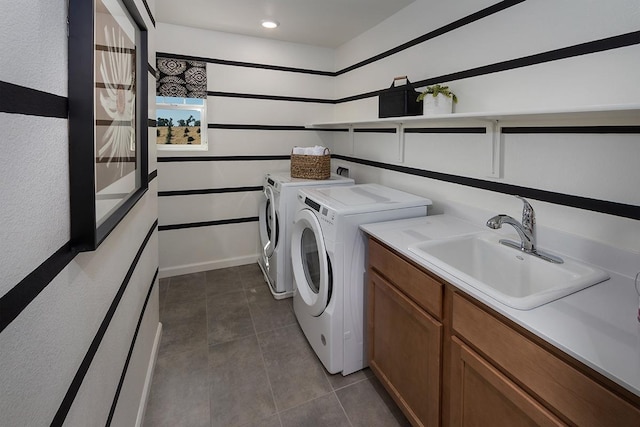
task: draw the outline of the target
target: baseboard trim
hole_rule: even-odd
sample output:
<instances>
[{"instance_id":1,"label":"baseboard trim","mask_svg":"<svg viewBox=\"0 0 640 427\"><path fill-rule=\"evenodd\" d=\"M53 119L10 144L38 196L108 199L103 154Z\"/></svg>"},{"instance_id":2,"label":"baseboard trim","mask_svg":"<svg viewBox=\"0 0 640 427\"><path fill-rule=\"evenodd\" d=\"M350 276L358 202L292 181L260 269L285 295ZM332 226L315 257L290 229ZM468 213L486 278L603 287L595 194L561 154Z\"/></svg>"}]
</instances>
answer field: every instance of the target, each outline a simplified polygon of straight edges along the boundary
<instances>
[{"instance_id":1,"label":"baseboard trim","mask_svg":"<svg viewBox=\"0 0 640 427\"><path fill-rule=\"evenodd\" d=\"M147 404L150 393L153 376L157 360L162 333L162 324L159 321L156 334L148 367L137 416L136 420L135 427L141 427L143 423Z\"/></svg>"},{"instance_id":2,"label":"baseboard trim","mask_svg":"<svg viewBox=\"0 0 640 427\"><path fill-rule=\"evenodd\" d=\"M259 256L257 253L251 255L240 257L197 263L171 267L160 268L159 274L159 278L164 278L193 273L224 268L256 263Z\"/></svg>"}]
</instances>

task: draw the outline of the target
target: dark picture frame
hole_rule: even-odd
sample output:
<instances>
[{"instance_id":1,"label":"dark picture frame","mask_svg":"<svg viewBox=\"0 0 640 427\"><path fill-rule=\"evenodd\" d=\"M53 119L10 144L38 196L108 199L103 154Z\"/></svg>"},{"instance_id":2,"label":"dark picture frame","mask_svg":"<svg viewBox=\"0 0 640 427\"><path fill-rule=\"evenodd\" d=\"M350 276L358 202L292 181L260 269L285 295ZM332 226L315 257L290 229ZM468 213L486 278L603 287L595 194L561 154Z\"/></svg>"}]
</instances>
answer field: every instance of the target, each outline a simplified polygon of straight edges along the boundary
<instances>
[{"instance_id":1,"label":"dark picture frame","mask_svg":"<svg viewBox=\"0 0 640 427\"><path fill-rule=\"evenodd\" d=\"M133 0L69 0L69 32L68 73L69 133L71 244L75 251L90 251L96 249L142 197L148 189L148 40L147 27Z\"/></svg>"}]
</instances>

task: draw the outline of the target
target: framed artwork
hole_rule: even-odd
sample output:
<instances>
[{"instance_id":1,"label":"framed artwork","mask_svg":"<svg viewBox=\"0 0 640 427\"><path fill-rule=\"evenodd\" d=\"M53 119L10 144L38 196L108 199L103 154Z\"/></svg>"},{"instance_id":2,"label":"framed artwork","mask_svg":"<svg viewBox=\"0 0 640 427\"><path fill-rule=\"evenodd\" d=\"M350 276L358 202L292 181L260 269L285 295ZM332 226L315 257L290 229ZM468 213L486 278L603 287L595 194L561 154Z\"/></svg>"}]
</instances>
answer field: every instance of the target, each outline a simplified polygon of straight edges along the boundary
<instances>
[{"instance_id":1,"label":"framed artwork","mask_svg":"<svg viewBox=\"0 0 640 427\"><path fill-rule=\"evenodd\" d=\"M70 174L71 241L75 250L82 251L95 250L144 194L148 187L148 89L147 28L135 5L133 0L69 0L69 42L68 63Z\"/></svg>"}]
</instances>

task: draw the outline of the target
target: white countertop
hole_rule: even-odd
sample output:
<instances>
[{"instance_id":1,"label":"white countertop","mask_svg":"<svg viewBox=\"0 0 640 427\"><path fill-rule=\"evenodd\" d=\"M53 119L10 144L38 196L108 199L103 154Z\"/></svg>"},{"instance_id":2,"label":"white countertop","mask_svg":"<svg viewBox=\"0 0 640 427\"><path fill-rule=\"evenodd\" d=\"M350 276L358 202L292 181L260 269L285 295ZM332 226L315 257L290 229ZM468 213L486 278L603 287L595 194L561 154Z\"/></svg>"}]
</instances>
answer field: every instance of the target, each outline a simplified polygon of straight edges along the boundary
<instances>
[{"instance_id":1,"label":"white countertop","mask_svg":"<svg viewBox=\"0 0 640 427\"><path fill-rule=\"evenodd\" d=\"M485 304L633 393L640 396L640 324L637 319L638 311L638 298L630 272L637 267L638 254L629 253L594 242L573 237L561 236L572 242L553 247L553 252L595 265L609 272L611 279L560 299L527 311L513 309L488 296L449 273L408 250L409 246L423 241L491 230L475 223L446 214L411 219L363 225L362 230ZM626 264L624 269L617 268L622 264ZM508 234L516 239L518 235Z\"/></svg>"}]
</instances>

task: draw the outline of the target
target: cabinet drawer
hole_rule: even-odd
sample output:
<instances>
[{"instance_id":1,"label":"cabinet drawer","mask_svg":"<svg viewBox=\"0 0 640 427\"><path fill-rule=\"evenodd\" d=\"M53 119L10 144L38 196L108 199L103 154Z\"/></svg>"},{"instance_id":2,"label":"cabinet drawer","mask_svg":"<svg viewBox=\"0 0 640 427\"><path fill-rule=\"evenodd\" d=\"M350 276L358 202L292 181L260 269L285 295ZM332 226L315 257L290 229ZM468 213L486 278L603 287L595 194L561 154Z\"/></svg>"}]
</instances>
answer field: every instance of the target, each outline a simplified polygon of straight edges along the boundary
<instances>
[{"instance_id":1,"label":"cabinet drawer","mask_svg":"<svg viewBox=\"0 0 640 427\"><path fill-rule=\"evenodd\" d=\"M438 319L442 319L443 284L438 281L392 252L374 240L369 239L369 264L421 307Z\"/></svg>"},{"instance_id":2,"label":"cabinet drawer","mask_svg":"<svg viewBox=\"0 0 640 427\"><path fill-rule=\"evenodd\" d=\"M456 334L464 338L511 377L517 381L539 399L571 422L581 426L632 426L636 427L640 425L640 409L634 406L562 360L514 330L484 310L457 294L453 295L453 328Z\"/></svg>"}]
</instances>

